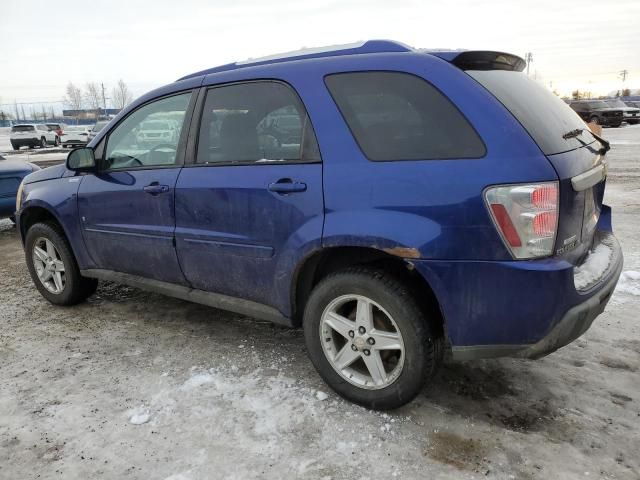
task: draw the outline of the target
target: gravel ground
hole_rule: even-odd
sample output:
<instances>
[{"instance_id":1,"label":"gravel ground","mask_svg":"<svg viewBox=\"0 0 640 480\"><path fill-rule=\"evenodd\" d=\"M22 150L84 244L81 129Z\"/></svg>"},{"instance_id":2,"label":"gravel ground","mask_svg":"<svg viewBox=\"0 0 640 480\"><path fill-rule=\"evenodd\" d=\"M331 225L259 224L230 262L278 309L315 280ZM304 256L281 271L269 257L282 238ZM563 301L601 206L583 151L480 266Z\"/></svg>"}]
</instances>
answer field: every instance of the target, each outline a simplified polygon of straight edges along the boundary
<instances>
[{"instance_id":1,"label":"gravel ground","mask_svg":"<svg viewBox=\"0 0 640 480\"><path fill-rule=\"evenodd\" d=\"M129 479L190 480L212 478L388 479L393 478L466 479L474 478L523 479L577 478L640 479L640 331L637 314L640 304L640 268L640 126L604 130L613 143L606 200L614 209L614 226L626 255L624 279L606 310L582 339L539 361L505 359L444 366L434 383L412 403L390 414L369 411L343 401L325 387L306 357L302 333L232 314L105 282L87 303L71 308L52 307L36 291L29 280L17 234L7 221L0 222L0 478Z\"/></svg>"}]
</instances>

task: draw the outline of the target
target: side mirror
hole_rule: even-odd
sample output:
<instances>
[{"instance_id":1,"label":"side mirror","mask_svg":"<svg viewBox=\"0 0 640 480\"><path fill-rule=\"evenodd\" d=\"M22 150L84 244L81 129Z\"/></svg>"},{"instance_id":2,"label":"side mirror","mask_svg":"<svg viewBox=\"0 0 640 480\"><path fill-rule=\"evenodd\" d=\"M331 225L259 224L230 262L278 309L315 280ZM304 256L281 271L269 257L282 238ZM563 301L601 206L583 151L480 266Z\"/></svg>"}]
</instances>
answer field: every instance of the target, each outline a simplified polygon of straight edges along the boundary
<instances>
[{"instance_id":1,"label":"side mirror","mask_svg":"<svg viewBox=\"0 0 640 480\"><path fill-rule=\"evenodd\" d=\"M91 148L83 147L72 150L69 154L66 161L66 166L69 170L76 171L91 171L95 169L96 163L93 149Z\"/></svg>"}]
</instances>

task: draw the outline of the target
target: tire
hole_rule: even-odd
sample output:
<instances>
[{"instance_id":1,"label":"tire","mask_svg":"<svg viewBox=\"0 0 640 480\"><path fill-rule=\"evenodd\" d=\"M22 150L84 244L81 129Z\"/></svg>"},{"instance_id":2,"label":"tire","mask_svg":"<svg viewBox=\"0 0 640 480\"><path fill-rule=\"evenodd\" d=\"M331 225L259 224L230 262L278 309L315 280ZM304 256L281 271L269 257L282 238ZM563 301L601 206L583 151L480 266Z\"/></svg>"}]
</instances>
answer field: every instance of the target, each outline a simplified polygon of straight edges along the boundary
<instances>
[{"instance_id":1,"label":"tire","mask_svg":"<svg viewBox=\"0 0 640 480\"><path fill-rule=\"evenodd\" d=\"M46 148L47 144L46 138L42 136L39 144L40 148Z\"/></svg>"},{"instance_id":2,"label":"tire","mask_svg":"<svg viewBox=\"0 0 640 480\"><path fill-rule=\"evenodd\" d=\"M589 119L589 123L600 124L600 122L599 117L595 116L593 116Z\"/></svg>"},{"instance_id":3,"label":"tire","mask_svg":"<svg viewBox=\"0 0 640 480\"><path fill-rule=\"evenodd\" d=\"M58 226L48 223L36 223L27 232L25 242L25 256L29 272L36 287L43 297L55 305L69 306L74 305L83 301L95 292L98 283L96 279L92 279L81 276L77 263L67 240ZM55 287L57 283L52 278L46 282L40 279L37 269L43 265L36 266L34 247L37 246L45 251L50 257L62 262L63 271L53 273L60 273L63 285L59 292L55 292L44 284ZM46 246L46 242L50 242L55 249L52 253Z\"/></svg>"},{"instance_id":4,"label":"tire","mask_svg":"<svg viewBox=\"0 0 640 480\"><path fill-rule=\"evenodd\" d=\"M20 146L13 143L11 143L13 150L19 150L20 148Z\"/></svg>"},{"instance_id":5,"label":"tire","mask_svg":"<svg viewBox=\"0 0 640 480\"><path fill-rule=\"evenodd\" d=\"M60 138L57 136L56 135L54 142L54 146L58 147L59 145L60 147Z\"/></svg>"},{"instance_id":6,"label":"tire","mask_svg":"<svg viewBox=\"0 0 640 480\"><path fill-rule=\"evenodd\" d=\"M344 398L367 408L385 410L398 408L414 399L438 368L441 337L434 335L434 331L417 302L402 282L384 271L362 267L355 267L329 275L314 288L306 305L303 322L305 339L309 356L315 368L328 385ZM376 324L371 330L363 329L367 322L353 322L355 311L360 311L360 301L374 306L361 311L373 312L369 325ZM335 307L340 311L338 318L348 320L349 324L338 322L345 333L340 334L325 322ZM394 335L394 345L401 345L403 350L377 350ZM387 377L377 383L368 365L382 365L382 374L379 378ZM356 358L341 371L332 357L339 357L347 363L351 358ZM350 330L353 324L358 330ZM374 336L375 344L370 343Z\"/></svg>"}]
</instances>

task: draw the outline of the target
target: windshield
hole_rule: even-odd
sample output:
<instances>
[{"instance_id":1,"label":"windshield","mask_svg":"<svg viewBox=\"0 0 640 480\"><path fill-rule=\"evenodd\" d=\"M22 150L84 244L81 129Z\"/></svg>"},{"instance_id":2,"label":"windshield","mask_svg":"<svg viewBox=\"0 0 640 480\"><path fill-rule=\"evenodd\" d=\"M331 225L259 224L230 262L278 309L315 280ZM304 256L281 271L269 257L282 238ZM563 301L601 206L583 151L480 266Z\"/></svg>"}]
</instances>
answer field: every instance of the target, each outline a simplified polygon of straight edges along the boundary
<instances>
[{"instance_id":1,"label":"windshield","mask_svg":"<svg viewBox=\"0 0 640 480\"><path fill-rule=\"evenodd\" d=\"M85 130L85 127L79 126L70 126L65 129L68 132L80 132Z\"/></svg>"},{"instance_id":2,"label":"windshield","mask_svg":"<svg viewBox=\"0 0 640 480\"><path fill-rule=\"evenodd\" d=\"M169 125L165 122L154 121L152 122L144 122L139 129L148 131L149 130L168 130L170 129Z\"/></svg>"},{"instance_id":3,"label":"windshield","mask_svg":"<svg viewBox=\"0 0 640 480\"><path fill-rule=\"evenodd\" d=\"M566 138L562 136L576 130L585 130L587 127L580 117L562 100L540 84L528 78L524 73L500 70L490 70L488 71L470 71L466 72L488 90L511 112L527 131L546 155L550 155L576 149L594 141L594 137L581 135Z\"/></svg>"},{"instance_id":4,"label":"windshield","mask_svg":"<svg viewBox=\"0 0 640 480\"><path fill-rule=\"evenodd\" d=\"M16 125L18 126L13 126L11 130L13 132L25 132L34 131L35 127L31 125Z\"/></svg>"}]
</instances>

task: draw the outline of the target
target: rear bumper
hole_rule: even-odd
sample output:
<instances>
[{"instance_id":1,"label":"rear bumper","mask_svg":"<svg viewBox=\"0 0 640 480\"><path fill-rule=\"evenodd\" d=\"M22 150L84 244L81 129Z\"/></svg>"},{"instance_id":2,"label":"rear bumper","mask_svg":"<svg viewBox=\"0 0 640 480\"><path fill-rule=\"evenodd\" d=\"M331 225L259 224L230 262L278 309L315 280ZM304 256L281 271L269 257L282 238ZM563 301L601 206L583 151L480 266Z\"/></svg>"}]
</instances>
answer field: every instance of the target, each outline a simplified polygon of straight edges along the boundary
<instances>
[{"instance_id":1,"label":"rear bumper","mask_svg":"<svg viewBox=\"0 0 640 480\"><path fill-rule=\"evenodd\" d=\"M577 291L574 276L574 266L564 260L550 259L535 261L495 262L447 262L415 261L416 268L431 285L440 303L454 360L467 360L508 356L513 357L540 358L575 340L589 328L597 316L601 314L614 290L623 267L623 255L619 244L611 232L600 231L612 251L609 263L596 282L590 284L587 290Z\"/></svg>"},{"instance_id":2,"label":"rear bumper","mask_svg":"<svg viewBox=\"0 0 640 480\"><path fill-rule=\"evenodd\" d=\"M16 139L18 138L14 139L10 139L11 144L17 146L35 146L40 144L40 138L24 138Z\"/></svg>"}]
</instances>

